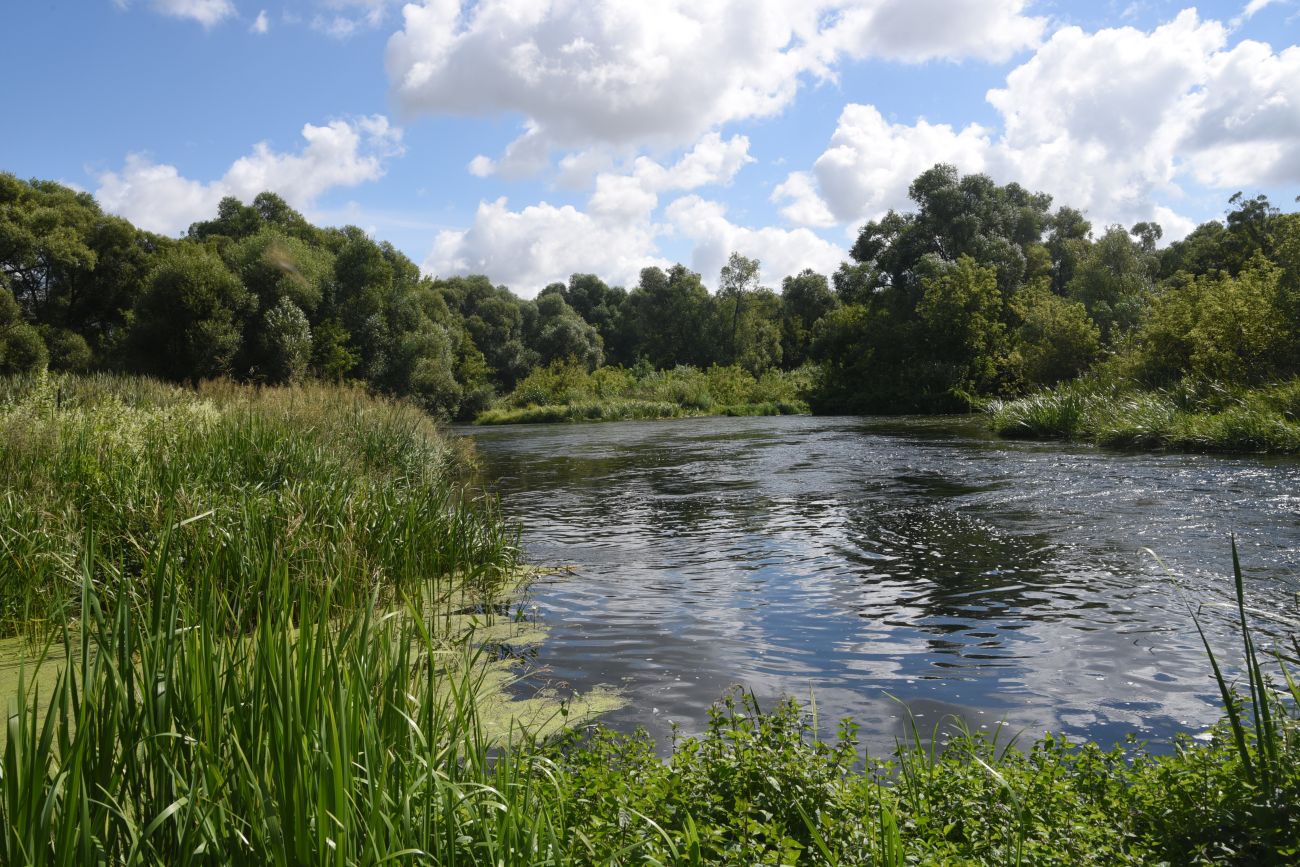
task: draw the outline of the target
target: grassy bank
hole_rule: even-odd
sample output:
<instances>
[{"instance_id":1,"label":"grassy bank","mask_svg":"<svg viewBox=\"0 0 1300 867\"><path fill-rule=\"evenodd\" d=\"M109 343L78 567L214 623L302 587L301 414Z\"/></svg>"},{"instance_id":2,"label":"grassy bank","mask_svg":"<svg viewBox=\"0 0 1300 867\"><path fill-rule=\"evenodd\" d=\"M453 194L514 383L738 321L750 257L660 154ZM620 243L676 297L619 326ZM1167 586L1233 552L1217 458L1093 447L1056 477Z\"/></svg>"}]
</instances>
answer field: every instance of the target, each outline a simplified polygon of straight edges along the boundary
<instances>
[{"instance_id":1,"label":"grassy bank","mask_svg":"<svg viewBox=\"0 0 1300 867\"><path fill-rule=\"evenodd\" d=\"M0 624L6 631L77 614L86 531L93 529L98 545L92 568L96 589L112 597L121 578L147 576L146 562L165 534L175 557L186 558L232 541L276 554L293 583L320 590L328 583L335 601L357 603L377 592L389 599L432 578L455 575L457 586L490 588L515 568L513 536L488 502L465 503L456 482L470 457L441 435L428 417L410 406L370 398L362 391L319 386L262 390L217 383L193 391L137 378L39 376L5 381L0 390ZM231 583L221 586L235 608L249 610L256 602L250 587Z\"/></svg>"},{"instance_id":2,"label":"grassy bank","mask_svg":"<svg viewBox=\"0 0 1300 867\"><path fill-rule=\"evenodd\" d=\"M606 421L728 415L733 416L758 416L799 414L809 412L805 398L812 384L812 372L809 368L790 372L770 371L757 378L741 368L713 366L704 370L686 366L660 371L643 368L603 367L589 373L583 365L570 361L535 370L494 406L476 416L475 424L501 424Z\"/></svg>"},{"instance_id":3,"label":"grassy bank","mask_svg":"<svg viewBox=\"0 0 1300 867\"><path fill-rule=\"evenodd\" d=\"M1300 379L1253 389L1189 382L1164 390L1143 390L1080 380L1016 400L992 402L988 409L991 428L1003 437L1056 438L1086 441L1109 447L1207 452L1300 453Z\"/></svg>"},{"instance_id":4,"label":"grassy bank","mask_svg":"<svg viewBox=\"0 0 1300 867\"><path fill-rule=\"evenodd\" d=\"M504 705L510 674L495 663L501 647L536 634L502 602L519 575L513 535L490 504L467 495L456 481L468 459L419 413L342 389L250 391L216 384L192 393L133 379L33 380L3 383L3 568L27 581L9 590L10 622L28 656L13 682L0 761L0 864L214 865L1019 864L1293 863L1300 850L1300 692L1264 649L1243 637L1241 697L1221 678L1226 718L1208 742L1184 739L1169 757L1045 739L1016 751L972 735L931 750L918 738L887 762L863 755L847 722L833 739L794 703L763 709L740 692L720 703L701 737L681 740L664 763L646 739L589 728L547 738L610 700L603 696Z\"/></svg>"}]
</instances>

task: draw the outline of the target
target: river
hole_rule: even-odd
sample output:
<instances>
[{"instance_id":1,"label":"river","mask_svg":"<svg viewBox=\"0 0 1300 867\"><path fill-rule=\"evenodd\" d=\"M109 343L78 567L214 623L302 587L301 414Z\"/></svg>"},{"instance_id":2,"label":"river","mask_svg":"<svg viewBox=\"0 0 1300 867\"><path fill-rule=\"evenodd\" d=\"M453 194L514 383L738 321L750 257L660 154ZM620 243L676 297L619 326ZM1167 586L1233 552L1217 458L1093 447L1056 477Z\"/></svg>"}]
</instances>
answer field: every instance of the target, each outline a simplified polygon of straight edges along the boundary
<instances>
[{"instance_id":1,"label":"river","mask_svg":"<svg viewBox=\"0 0 1300 867\"><path fill-rule=\"evenodd\" d=\"M1121 454L1073 444L998 441L971 418L886 419L788 417L471 428L488 485L520 526L530 562L570 567L534 585L528 604L552 632L532 657L529 684L584 690L601 683L621 687L631 701L604 721L624 731L643 726L666 747L674 722L687 734L702 730L708 707L732 685L741 684L767 705L784 694L814 702L827 734L842 716L853 716L872 751L887 750L901 734L909 711L924 731L950 715L975 729L1021 732L1029 739L1049 730L1110 744L1133 732L1159 749L1178 731L1199 732L1218 718L1217 692L1187 606L1198 606L1216 648L1235 661L1229 533L1237 534L1251 604L1265 612L1295 612L1300 582L1300 461L1173 454Z\"/></svg>"}]
</instances>

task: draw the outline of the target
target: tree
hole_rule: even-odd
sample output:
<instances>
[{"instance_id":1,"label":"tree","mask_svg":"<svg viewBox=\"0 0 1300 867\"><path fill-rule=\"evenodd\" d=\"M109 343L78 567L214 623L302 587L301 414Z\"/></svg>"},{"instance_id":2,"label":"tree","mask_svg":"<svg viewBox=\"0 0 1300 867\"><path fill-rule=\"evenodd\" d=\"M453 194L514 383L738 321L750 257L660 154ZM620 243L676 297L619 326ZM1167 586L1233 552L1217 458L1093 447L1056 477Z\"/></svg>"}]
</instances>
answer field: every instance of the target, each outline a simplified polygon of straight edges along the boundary
<instances>
[{"instance_id":1,"label":"tree","mask_svg":"<svg viewBox=\"0 0 1300 867\"><path fill-rule=\"evenodd\" d=\"M726 264L721 268L717 298L720 308L728 321L724 321L722 330L727 349L724 358L727 364L736 364L741 352L737 339L741 321L749 296L758 289L760 266L759 260L746 257L737 252L732 252Z\"/></svg>"},{"instance_id":2,"label":"tree","mask_svg":"<svg viewBox=\"0 0 1300 867\"><path fill-rule=\"evenodd\" d=\"M1111 343L1135 326L1152 291L1156 260L1153 254L1148 252L1121 227L1113 226L1094 244L1080 263L1066 288L1068 296L1083 303L1089 314L1098 325L1104 343Z\"/></svg>"},{"instance_id":3,"label":"tree","mask_svg":"<svg viewBox=\"0 0 1300 867\"><path fill-rule=\"evenodd\" d=\"M944 378L949 382L949 390L976 393L988 390L997 380L999 366L1005 355L1004 339L1005 327L1002 321L1002 299L998 291L996 268L979 264L970 256L962 255L956 263L936 275L923 279L923 296L916 309L924 328L926 354L934 365L947 369Z\"/></svg>"},{"instance_id":4,"label":"tree","mask_svg":"<svg viewBox=\"0 0 1300 867\"><path fill-rule=\"evenodd\" d=\"M616 362L629 363L633 360L623 354L619 340L620 334L618 325L621 308L627 297L627 292L620 287L610 287L593 274L573 274L563 292L564 299L583 320L593 326L600 335L606 358Z\"/></svg>"},{"instance_id":5,"label":"tree","mask_svg":"<svg viewBox=\"0 0 1300 867\"><path fill-rule=\"evenodd\" d=\"M665 369L684 364L702 367L715 360L704 338L712 302L698 275L678 263L667 272L657 267L644 268L640 273L640 279L622 307L623 327L627 329L625 339L636 357L645 356L656 368Z\"/></svg>"},{"instance_id":6,"label":"tree","mask_svg":"<svg viewBox=\"0 0 1300 867\"><path fill-rule=\"evenodd\" d=\"M0 376L31 372L43 368L48 360L47 350L38 332L23 319L20 307L8 289L0 285Z\"/></svg>"},{"instance_id":7,"label":"tree","mask_svg":"<svg viewBox=\"0 0 1300 867\"><path fill-rule=\"evenodd\" d=\"M1086 254L1090 246L1091 225L1079 210L1062 205L1047 221L1048 235L1045 245L1051 260L1051 289L1058 294L1064 294L1068 284L1073 277L1079 263Z\"/></svg>"},{"instance_id":8,"label":"tree","mask_svg":"<svg viewBox=\"0 0 1300 867\"><path fill-rule=\"evenodd\" d=\"M839 305L840 301L832 291L826 277L806 268L800 274L783 278L781 297L781 322L782 360L784 365L791 368L798 366L807 360L809 344L815 323Z\"/></svg>"},{"instance_id":9,"label":"tree","mask_svg":"<svg viewBox=\"0 0 1300 867\"><path fill-rule=\"evenodd\" d=\"M85 359L81 344L93 355L115 354L131 310L158 251L173 242L138 230L125 220L104 214L92 197L51 182L24 182L0 173L0 285L7 285L20 305L27 321L51 335L64 332L76 333L78 341L59 338L78 366L94 364L94 358Z\"/></svg>"},{"instance_id":10,"label":"tree","mask_svg":"<svg viewBox=\"0 0 1300 867\"><path fill-rule=\"evenodd\" d=\"M534 349L538 353L540 364L548 365L555 361L573 358L590 370L600 367L604 359L601 337L595 328L582 319L564 300L560 294L542 294L537 300L538 320Z\"/></svg>"},{"instance_id":11,"label":"tree","mask_svg":"<svg viewBox=\"0 0 1300 867\"><path fill-rule=\"evenodd\" d=\"M1140 375L1151 385L1164 385L1185 376L1227 383L1257 383L1295 372L1289 363L1294 357L1295 333L1286 315L1280 269L1260 256L1236 277L1222 272L1197 276L1185 275L1162 288L1155 298L1138 334L1137 358Z\"/></svg>"},{"instance_id":12,"label":"tree","mask_svg":"<svg viewBox=\"0 0 1300 867\"><path fill-rule=\"evenodd\" d=\"M312 355L312 332L306 315L288 296L280 298L276 305L264 313L260 336L262 347L263 372L267 381L275 384L296 383L301 381L305 375Z\"/></svg>"},{"instance_id":13,"label":"tree","mask_svg":"<svg viewBox=\"0 0 1300 867\"><path fill-rule=\"evenodd\" d=\"M139 367L164 378L192 381L229 374L243 340L240 325L245 315L255 308L255 299L209 247L188 243L177 246L162 257L149 279L135 312L135 323L130 339Z\"/></svg>"},{"instance_id":14,"label":"tree","mask_svg":"<svg viewBox=\"0 0 1300 867\"><path fill-rule=\"evenodd\" d=\"M1020 377L1025 384L1032 386L1049 386L1077 376L1086 370L1096 357L1100 346L1100 332L1081 303L1064 298L1052 292L1045 283L1025 287L1011 301L1012 310L1020 321L1014 335L1014 359Z\"/></svg>"}]
</instances>

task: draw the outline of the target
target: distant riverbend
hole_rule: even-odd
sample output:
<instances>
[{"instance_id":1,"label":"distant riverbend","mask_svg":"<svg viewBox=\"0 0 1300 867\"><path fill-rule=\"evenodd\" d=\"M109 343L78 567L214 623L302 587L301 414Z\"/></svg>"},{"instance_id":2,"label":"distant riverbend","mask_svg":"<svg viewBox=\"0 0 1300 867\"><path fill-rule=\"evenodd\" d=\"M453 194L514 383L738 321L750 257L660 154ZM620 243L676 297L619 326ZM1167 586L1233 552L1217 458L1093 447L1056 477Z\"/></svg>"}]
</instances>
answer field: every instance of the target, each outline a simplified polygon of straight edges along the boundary
<instances>
[{"instance_id":1,"label":"distant riverbend","mask_svg":"<svg viewBox=\"0 0 1300 867\"><path fill-rule=\"evenodd\" d=\"M979 730L1002 720L1031 736L1049 730L1109 743L1132 731L1159 744L1178 731L1201 731L1223 713L1186 605L1201 605L1215 645L1232 648L1230 600L1229 534L1236 532L1247 574L1247 596L1262 611L1290 609L1300 582L1300 462L1292 459L1171 454L1117 454L1082 445L997 440L976 417L861 419L799 416L466 429L476 441L488 483L520 525L531 561L572 568L535 586L532 600L552 631L535 658L545 678L585 690L602 683L622 687L630 704L606 720L620 729L643 725L663 743L676 722L688 733L702 730L707 707L732 684L743 684L769 705L779 694L814 699L826 729L844 714L856 717L872 750L888 748L902 729L905 701L924 728L952 713Z\"/></svg>"}]
</instances>

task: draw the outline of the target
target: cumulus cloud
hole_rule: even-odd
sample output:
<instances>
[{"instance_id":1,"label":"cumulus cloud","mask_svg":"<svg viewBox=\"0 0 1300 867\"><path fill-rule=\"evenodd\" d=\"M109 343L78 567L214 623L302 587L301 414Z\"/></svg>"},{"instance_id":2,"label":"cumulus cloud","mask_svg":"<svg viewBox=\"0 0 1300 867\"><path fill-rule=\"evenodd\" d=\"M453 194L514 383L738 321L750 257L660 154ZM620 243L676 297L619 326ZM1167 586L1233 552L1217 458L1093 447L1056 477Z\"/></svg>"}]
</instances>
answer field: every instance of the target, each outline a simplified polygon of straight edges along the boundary
<instances>
[{"instance_id":1,"label":"cumulus cloud","mask_svg":"<svg viewBox=\"0 0 1300 867\"><path fill-rule=\"evenodd\" d=\"M426 273L445 276L456 274L484 273L512 287L517 293L531 297L550 282L566 280L573 272L595 272L611 282L630 285L636 281L640 268L667 263L656 255L655 237L658 229L649 220L603 219L604 214L588 213L569 205L557 207L544 202L515 211L509 209L505 198L480 204L472 226L465 230L440 232L423 267Z\"/></svg>"},{"instance_id":2,"label":"cumulus cloud","mask_svg":"<svg viewBox=\"0 0 1300 867\"><path fill-rule=\"evenodd\" d=\"M296 208L309 209L322 194L337 187L350 187L381 177L386 159L401 152L401 131L381 115L349 121L337 120L321 127L306 123L301 132L306 144L296 153L275 152L266 142L255 145L252 153L235 161L220 179L204 182L183 177L175 166L155 163L145 155L129 154L122 169L99 174L95 196L106 209L127 218L142 228L165 234L178 234L194 221L212 216L221 198L232 195L246 201L263 191L277 192Z\"/></svg>"},{"instance_id":3,"label":"cumulus cloud","mask_svg":"<svg viewBox=\"0 0 1300 867\"><path fill-rule=\"evenodd\" d=\"M833 79L835 64L847 57L877 57L908 61L969 58L1000 59L1038 43L1045 21L1024 14L1025 0L720 0L708 3L683 0L634 5L613 0L555 0L549 3L526 3L519 0L426 0L403 7L404 26L389 41L385 64L396 98L407 112L480 114L519 113L526 117L526 130L501 159L499 169L520 174L546 164L551 152L586 149L596 143L616 147L677 147L729 122L776 115L793 100L802 79Z\"/></svg>"},{"instance_id":4,"label":"cumulus cloud","mask_svg":"<svg viewBox=\"0 0 1300 867\"><path fill-rule=\"evenodd\" d=\"M870 218L905 204L909 179L936 161L1050 192L1060 202L1087 209L1095 222L1130 222L1162 216L1170 237L1177 237L1190 223L1159 202L1180 197L1188 180L1217 189L1300 182L1300 47L1277 52L1261 42L1244 41L1228 48L1228 28L1188 10L1148 33L1127 26L1088 33L1077 27L1061 28L986 97L1003 121L1000 135L975 123L959 130L945 125L888 123L873 106L847 105L826 151L808 172L793 172L774 194L786 218L797 224L819 226Z\"/></svg>"},{"instance_id":5,"label":"cumulus cloud","mask_svg":"<svg viewBox=\"0 0 1300 867\"><path fill-rule=\"evenodd\" d=\"M691 267L702 275L707 284L714 285L719 272L732 251L760 260L762 267L761 280L768 285L777 285L784 276L810 268L823 273L833 272L845 257L845 251L805 228L789 229L774 227L748 228L734 224L727 218L724 204L692 194L680 198L666 206L665 213L676 232L694 240Z\"/></svg>"},{"instance_id":6,"label":"cumulus cloud","mask_svg":"<svg viewBox=\"0 0 1300 867\"><path fill-rule=\"evenodd\" d=\"M984 171L990 142L988 131L975 124L958 131L947 125L934 125L922 120L914 125L889 123L874 106L850 104L843 109L827 150L816 160L812 173L794 172L773 193L773 201L788 201L781 213L797 224L820 226L849 222L906 205L909 182L936 162L951 162L966 171Z\"/></svg>"},{"instance_id":7,"label":"cumulus cloud","mask_svg":"<svg viewBox=\"0 0 1300 867\"><path fill-rule=\"evenodd\" d=\"M159 13L173 17L193 19L207 28L213 26L226 18L236 16L236 10L230 0L151 0L149 6ZM118 8L125 9L129 7L131 0L113 0Z\"/></svg>"},{"instance_id":8,"label":"cumulus cloud","mask_svg":"<svg viewBox=\"0 0 1300 867\"><path fill-rule=\"evenodd\" d=\"M551 282L566 280L574 272L593 272L614 283L634 285L642 267L670 264L659 254L658 241L668 233L694 244L691 263L710 284L733 249L764 260L765 274L775 280L802 267L834 268L843 257L843 252L806 229L748 229L728 222L723 205L692 194L677 199L664 209L668 222L655 221L661 194L729 184L749 161L749 139L739 135L727 139L710 132L672 164L665 165L642 155L619 171L598 171L585 208L542 203L511 211L505 198L481 203L469 229L440 232L424 265L425 272L440 275L485 273L529 297Z\"/></svg>"},{"instance_id":9,"label":"cumulus cloud","mask_svg":"<svg viewBox=\"0 0 1300 867\"><path fill-rule=\"evenodd\" d=\"M381 26L386 19L389 8L394 4L394 0L323 0L323 5L327 12L313 17L311 23L313 29L335 38L345 39L362 30L373 29Z\"/></svg>"},{"instance_id":10,"label":"cumulus cloud","mask_svg":"<svg viewBox=\"0 0 1300 867\"><path fill-rule=\"evenodd\" d=\"M266 10L261 10L250 27L250 31L259 35L264 35L268 33L269 29L269 19Z\"/></svg>"}]
</instances>

